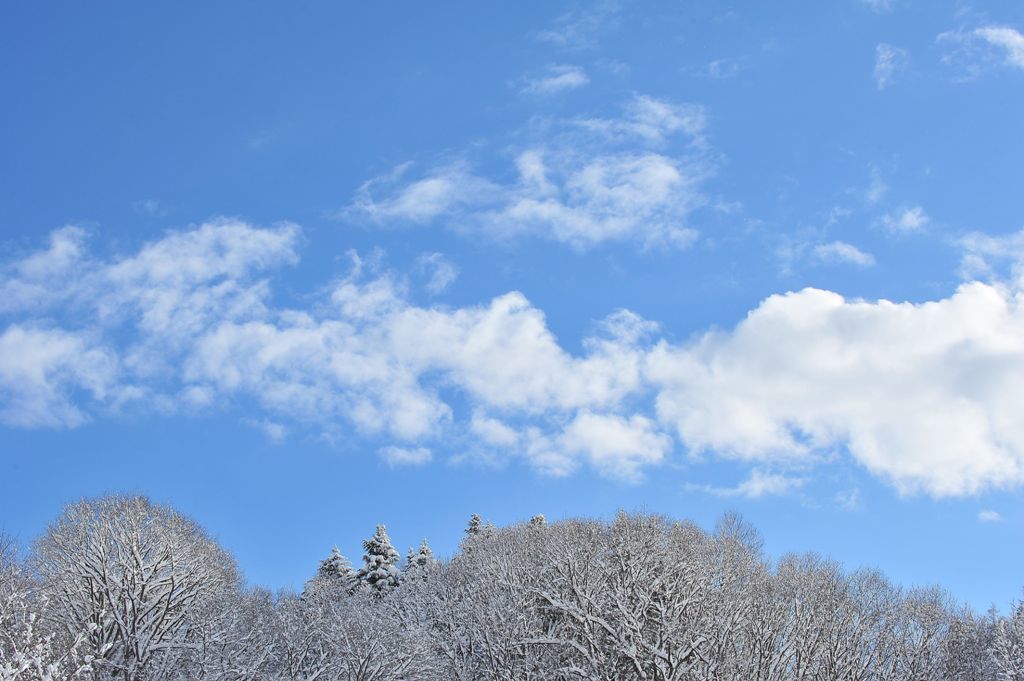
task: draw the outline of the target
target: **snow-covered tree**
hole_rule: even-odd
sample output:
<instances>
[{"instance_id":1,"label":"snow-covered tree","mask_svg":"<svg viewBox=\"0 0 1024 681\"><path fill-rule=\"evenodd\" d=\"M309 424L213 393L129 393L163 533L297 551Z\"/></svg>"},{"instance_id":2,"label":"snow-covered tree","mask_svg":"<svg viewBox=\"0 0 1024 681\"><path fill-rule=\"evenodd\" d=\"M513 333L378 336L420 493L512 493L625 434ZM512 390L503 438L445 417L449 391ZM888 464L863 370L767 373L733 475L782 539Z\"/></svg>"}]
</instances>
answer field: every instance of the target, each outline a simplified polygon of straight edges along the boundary
<instances>
[{"instance_id":1,"label":"snow-covered tree","mask_svg":"<svg viewBox=\"0 0 1024 681\"><path fill-rule=\"evenodd\" d=\"M315 593L331 597L336 597L340 594L350 594L359 584L358 578L350 562L340 551L337 547L333 547L331 554L320 563L317 573L306 585L303 594L303 598L310 597Z\"/></svg>"},{"instance_id":2,"label":"snow-covered tree","mask_svg":"<svg viewBox=\"0 0 1024 681\"><path fill-rule=\"evenodd\" d=\"M387 534L385 525L377 525L375 533L372 537L363 542L365 552L363 556L364 566L358 571L357 575L360 582L370 588L377 594L383 594L398 586L401 580L401 574L397 565L400 558L399 554L394 548Z\"/></svg>"},{"instance_id":3,"label":"snow-covered tree","mask_svg":"<svg viewBox=\"0 0 1024 681\"><path fill-rule=\"evenodd\" d=\"M757 532L737 516L726 516L713 532L660 516L620 513L612 522L577 519L544 524L537 519L498 529L475 518L459 552L439 562L425 541L407 555L404 576L383 525L365 543L364 566L356 574L337 548L322 562L302 597L243 588L231 560L192 522L138 497L109 497L70 505L35 546L26 571L0 537L0 681L416 681L525 679L537 681L648 679L662 681L718 681L722 679L769 681L1024 681L1024 606L1016 605L1010 614L978 617L936 588L900 589L876 570L846 571L836 562L810 554L765 558ZM337 591L352 579L363 587Z\"/></svg>"},{"instance_id":4,"label":"snow-covered tree","mask_svg":"<svg viewBox=\"0 0 1024 681\"><path fill-rule=\"evenodd\" d=\"M318 571L318 576L325 579L335 579L344 581L348 580L354 575L354 571L349 560L342 554L336 545L332 550L331 554L321 562Z\"/></svg>"},{"instance_id":5,"label":"snow-covered tree","mask_svg":"<svg viewBox=\"0 0 1024 681\"><path fill-rule=\"evenodd\" d=\"M89 627L84 627L72 636L48 629L40 614L48 608L45 596L33 594L32 582L18 564L13 541L0 534L0 681L68 681L88 678L93 670L92 657L86 652Z\"/></svg>"},{"instance_id":6,"label":"snow-covered tree","mask_svg":"<svg viewBox=\"0 0 1024 681\"><path fill-rule=\"evenodd\" d=\"M0 681L65 681L88 678L93 670L93 655L87 653L87 639L95 625L91 623L73 637L61 636L59 632L47 631L40 616L31 605L28 594L14 592L0 595Z\"/></svg>"},{"instance_id":7,"label":"snow-covered tree","mask_svg":"<svg viewBox=\"0 0 1024 681\"><path fill-rule=\"evenodd\" d=\"M426 539L423 539L418 550L409 549L406 560L405 577L409 579L416 577L425 578L431 575L437 569L439 562L435 557Z\"/></svg>"},{"instance_id":8,"label":"snow-covered tree","mask_svg":"<svg viewBox=\"0 0 1024 681\"><path fill-rule=\"evenodd\" d=\"M996 626L993 648L998 681L1024 681L1024 602L1015 606L1009 617L1003 618Z\"/></svg>"},{"instance_id":9,"label":"snow-covered tree","mask_svg":"<svg viewBox=\"0 0 1024 681\"><path fill-rule=\"evenodd\" d=\"M471 515L464 533L468 537L474 537L480 534L482 526L482 518L477 514L475 513Z\"/></svg>"},{"instance_id":10,"label":"snow-covered tree","mask_svg":"<svg viewBox=\"0 0 1024 681\"><path fill-rule=\"evenodd\" d=\"M96 656L95 666L104 673L126 681L157 681L175 678L180 661L195 649L194 635L205 618L216 617L227 593L237 593L241 581L232 558L193 522L167 507L153 504L143 497L110 496L70 504L34 546L33 565L39 576L41 591L49 600L46 616L73 637L88 626L90 653Z\"/></svg>"}]
</instances>

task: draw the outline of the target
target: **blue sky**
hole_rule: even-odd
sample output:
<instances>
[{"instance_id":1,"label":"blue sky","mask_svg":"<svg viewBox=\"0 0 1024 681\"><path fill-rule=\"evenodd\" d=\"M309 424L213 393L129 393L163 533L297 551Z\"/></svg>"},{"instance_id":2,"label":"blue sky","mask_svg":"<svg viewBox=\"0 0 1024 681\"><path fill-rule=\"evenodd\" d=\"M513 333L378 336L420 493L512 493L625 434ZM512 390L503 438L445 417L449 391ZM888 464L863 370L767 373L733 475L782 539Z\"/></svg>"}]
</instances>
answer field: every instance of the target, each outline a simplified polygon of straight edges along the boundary
<instances>
[{"instance_id":1,"label":"blue sky","mask_svg":"<svg viewBox=\"0 0 1024 681\"><path fill-rule=\"evenodd\" d=\"M336 4L210 3L174 7L64 4L6 6L0 26L0 358L0 527L29 542L69 499L112 491L142 492L190 513L236 554L250 582L298 588L334 544L357 560L360 540L382 521L402 550L426 535L441 553L451 553L471 512L503 524L531 517L611 516L619 507L691 518L709 527L724 510L739 510L763 532L768 552L815 550L854 566L875 565L904 585L939 582L972 605L1005 604L1021 595L1024 461L1024 193L1019 191L1024 95L1024 11L1019 4L848 0L807 6L754 3L444 3L355 7Z\"/></svg>"}]
</instances>

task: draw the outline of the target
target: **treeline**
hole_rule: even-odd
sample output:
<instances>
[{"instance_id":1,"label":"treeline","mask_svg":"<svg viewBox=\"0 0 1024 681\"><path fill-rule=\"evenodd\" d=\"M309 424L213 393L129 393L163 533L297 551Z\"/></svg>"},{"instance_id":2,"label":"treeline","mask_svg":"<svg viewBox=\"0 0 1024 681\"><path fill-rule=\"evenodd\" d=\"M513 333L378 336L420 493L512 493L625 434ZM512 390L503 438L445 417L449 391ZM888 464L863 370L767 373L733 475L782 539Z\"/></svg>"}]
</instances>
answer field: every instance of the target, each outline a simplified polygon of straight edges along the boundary
<instances>
[{"instance_id":1,"label":"treeline","mask_svg":"<svg viewBox=\"0 0 1024 681\"><path fill-rule=\"evenodd\" d=\"M563 679L736 680L1024 680L1024 607L1016 606L1010 616L976 615L937 588L901 590L876 570L843 571L836 563L811 554L765 559L756 532L735 516L725 516L711 534L693 524L658 516L619 514L615 521L575 520L547 523L542 517L501 529L472 518L456 555L438 561L425 543L401 560L382 525L365 543L362 565L355 569L336 549L325 558L300 594L246 588L233 558L191 520L140 497L109 497L70 504L22 559L9 540L0 545L0 681L95 679L130 681L472 679L531 680Z\"/></svg>"}]
</instances>

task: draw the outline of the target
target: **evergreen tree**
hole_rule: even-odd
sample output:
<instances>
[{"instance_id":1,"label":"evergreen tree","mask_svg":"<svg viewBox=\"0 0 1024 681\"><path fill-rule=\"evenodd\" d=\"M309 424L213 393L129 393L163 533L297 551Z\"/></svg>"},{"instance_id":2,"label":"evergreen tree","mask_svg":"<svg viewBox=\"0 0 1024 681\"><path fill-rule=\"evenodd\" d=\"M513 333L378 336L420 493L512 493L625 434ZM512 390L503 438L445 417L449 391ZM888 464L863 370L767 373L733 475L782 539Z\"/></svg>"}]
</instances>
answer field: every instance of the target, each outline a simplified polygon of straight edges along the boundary
<instances>
[{"instance_id":1,"label":"evergreen tree","mask_svg":"<svg viewBox=\"0 0 1024 681\"><path fill-rule=\"evenodd\" d=\"M438 566L439 562L435 557L425 538L421 543L418 551L415 551L410 547L406 561L406 576L410 578L415 575L424 578L432 572Z\"/></svg>"},{"instance_id":2,"label":"evergreen tree","mask_svg":"<svg viewBox=\"0 0 1024 681\"><path fill-rule=\"evenodd\" d=\"M336 579L345 581L349 581L354 575L354 571L349 560L341 553L336 545L332 550L332 554L321 562L318 571L318 576L325 579Z\"/></svg>"},{"instance_id":3,"label":"evergreen tree","mask_svg":"<svg viewBox=\"0 0 1024 681\"><path fill-rule=\"evenodd\" d=\"M363 557L364 565L358 572L359 581L374 590L375 593L382 594L396 587L400 582L401 574L397 566L400 557L398 552L394 549L388 536L384 525L378 525L374 536L363 542L365 553Z\"/></svg>"},{"instance_id":4,"label":"evergreen tree","mask_svg":"<svg viewBox=\"0 0 1024 681\"><path fill-rule=\"evenodd\" d=\"M478 536L481 530L482 522L480 515L474 513L471 516L467 527L464 534L468 537L473 537Z\"/></svg>"},{"instance_id":5,"label":"evergreen tree","mask_svg":"<svg viewBox=\"0 0 1024 681\"><path fill-rule=\"evenodd\" d=\"M303 593L303 599L307 598L314 592L320 593L331 592L341 589L348 593L352 593L358 584L356 573L353 569L349 560L342 554L338 548L334 547L330 555L320 562L316 576L306 584Z\"/></svg>"},{"instance_id":6,"label":"evergreen tree","mask_svg":"<svg viewBox=\"0 0 1024 681\"><path fill-rule=\"evenodd\" d=\"M422 541L416 556L416 564L420 567L431 567L437 564L437 560L428 544L427 540L424 538Z\"/></svg>"}]
</instances>

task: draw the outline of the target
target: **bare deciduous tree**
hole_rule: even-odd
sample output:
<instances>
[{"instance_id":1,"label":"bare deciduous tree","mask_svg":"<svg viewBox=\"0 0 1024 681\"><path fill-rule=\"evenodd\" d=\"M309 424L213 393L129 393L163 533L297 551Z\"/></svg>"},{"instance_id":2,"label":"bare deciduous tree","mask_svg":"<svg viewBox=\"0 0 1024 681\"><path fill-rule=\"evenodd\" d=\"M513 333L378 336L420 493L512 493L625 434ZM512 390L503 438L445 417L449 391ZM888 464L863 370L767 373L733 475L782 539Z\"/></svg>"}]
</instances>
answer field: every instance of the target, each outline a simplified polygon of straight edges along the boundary
<instances>
[{"instance_id":1,"label":"bare deciduous tree","mask_svg":"<svg viewBox=\"0 0 1024 681\"><path fill-rule=\"evenodd\" d=\"M243 588L232 559L190 520L138 497L108 497L70 505L36 544L26 573L8 548L0 541L0 681L51 681L84 678L130 681L477 681L643 680L648 681L919 681L1024 681L1024 605L1005 618L994 612L979 618L936 587L901 590L876 570L844 571L838 563L812 554L765 558L758 534L738 516L728 515L711 532L661 516L620 514L611 523L592 520L532 521L499 529L474 517L457 553L449 560L437 561L425 544L409 556L403 576L382 527L368 543L362 585L337 549L324 561L301 595Z\"/></svg>"},{"instance_id":2,"label":"bare deciduous tree","mask_svg":"<svg viewBox=\"0 0 1024 681\"><path fill-rule=\"evenodd\" d=\"M224 593L238 590L240 579L233 559L193 522L167 507L156 505L141 497L112 496L70 504L35 544L33 566L51 606L47 614L70 634L91 626L89 639L100 670L111 677L131 681L173 679L177 663L197 647L195 637L203 618L216 616L217 604Z\"/></svg>"}]
</instances>

